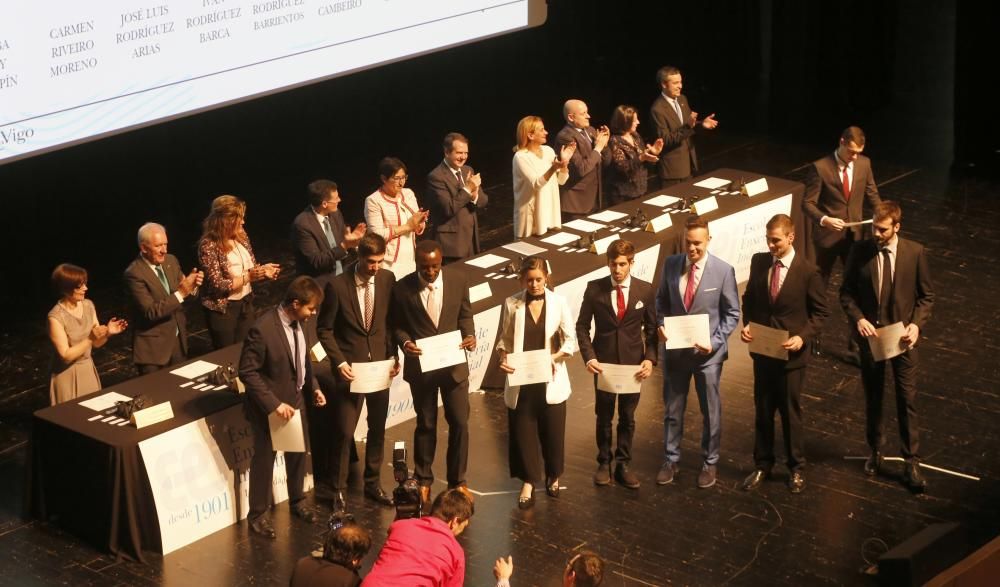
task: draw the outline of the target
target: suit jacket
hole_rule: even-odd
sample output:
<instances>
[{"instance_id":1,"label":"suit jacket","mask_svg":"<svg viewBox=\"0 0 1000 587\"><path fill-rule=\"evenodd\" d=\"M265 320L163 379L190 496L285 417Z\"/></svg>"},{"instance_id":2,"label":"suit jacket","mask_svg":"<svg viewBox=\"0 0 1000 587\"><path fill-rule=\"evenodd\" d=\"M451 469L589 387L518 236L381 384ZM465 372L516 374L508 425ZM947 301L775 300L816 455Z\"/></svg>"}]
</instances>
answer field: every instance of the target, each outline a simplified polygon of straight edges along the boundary
<instances>
[{"instance_id":1,"label":"suit jacket","mask_svg":"<svg viewBox=\"0 0 1000 587\"><path fill-rule=\"evenodd\" d=\"M375 293L371 330L365 330L363 309L359 303L354 270L349 270L330 280L327 284L317 324L318 337L329 356L335 374L339 365L345 363L380 361L396 357L395 347L389 330L388 317L392 293L396 281L392 271L379 270L374 277Z\"/></svg>"},{"instance_id":2,"label":"suit jacket","mask_svg":"<svg viewBox=\"0 0 1000 587\"><path fill-rule=\"evenodd\" d=\"M658 359L657 330L653 290L652 285L633 276L628 289L625 315L620 323L611 301L615 286L612 278L608 276L589 282L584 292L576 328L577 338L584 363L594 359L614 364L637 365L644 360L649 360L655 365ZM590 332L592 319L595 326L593 341Z\"/></svg>"},{"instance_id":3,"label":"suit jacket","mask_svg":"<svg viewBox=\"0 0 1000 587\"><path fill-rule=\"evenodd\" d=\"M708 365L721 362L728 358L728 337L737 326L740 318L739 296L733 267L718 257L706 252L708 261L697 287L690 311L685 309L682 296L679 290L680 279L685 270L686 254L669 255L664 264L661 280L656 297L657 323L662 325L664 317L700 314L708 314L711 337L712 353L703 356L694 349L673 349L667 351L667 369L673 366Z\"/></svg>"},{"instance_id":4,"label":"suit jacket","mask_svg":"<svg viewBox=\"0 0 1000 587\"><path fill-rule=\"evenodd\" d=\"M304 400L301 390L297 387L293 351L288 341L276 307L258 317L243 343L239 366L239 376L245 387L251 410L264 417L274 412L282 402L296 409L304 408ZM319 389L307 351L317 342L311 336L309 328L299 328L303 333L306 345L304 350L305 386L313 390Z\"/></svg>"},{"instance_id":5,"label":"suit jacket","mask_svg":"<svg viewBox=\"0 0 1000 587\"><path fill-rule=\"evenodd\" d=\"M390 322L393 326L395 342L400 348L408 341L453 331L458 329L463 337L476 334L466 280L458 272L442 271L442 289L441 310L437 328L433 324L420 298L420 294L424 286L416 272L409 274L397 283L393 289ZM419 358L407 356L404 362L403 379L412 384L422 383L425 378L420 368ZM432 376L446 370L455 382L459 382L469 377L468 363L462 363L451 367L433 371Z\"/></svg>"},{"instance_id":6,"label":"suit jacket","mask_svg":"<svg viewBox=\"0 0 1000 587\"><path fill-rule=\"evenodd\" d=\"M693 140L695 129L688 124L691 111L686 96L680 95L678 99L684 119L678 119L676 111L661 93L653 102L650 112L650 118L656 129L656 138L663 138L664 144L658 164L659 177L663 179L685 179L695 174L698 170L697 158Z\"/></svg>"},{"instance_id":7,"label":"suit jacket","mask_svg":"<svg viewBox=\"0 0 1000 587\"><path fill-rule=\"evenodd\" d=\"M810 356L810 345L829 313L826 301L826 288L817 266L806 258L801 252L797 252L792 261L791 266L784 269L786 275L776 300L772 303L770 299L770 284L768 272L774 262L771 253L758 253L752 256L749 278L743 297L743 321L745 326L751 322L774 328L788 331L789 337L800 336L804 344L798 352L789 352L789 359L785 363L785 369L790 370L806 366ZM752 354L753 359L776 360L771 358Z\"/></svg>"},{"instance_id":8,"label":"suit jacket","mask_svg":"<svg viewBox=\"0 0 1000 587\"><path fill-rule=\"evenodd\" d=\"M345 262L350 252L342 246L346 226L340 209L328 215L337 246L330 246L325 233L312 207L308 205L305 210L296 216L291 227L291 241L298 274L311 276L316 279L320 287L324 287L331 277L335 274L337 261Z\"/></svg>"},{"instance_id":9,"label":"suit jacket","mask_svg":"<svg viewBox=\"0 0 1000 587\"><path fill-rule=\"evenodd\" d=\"M818 225L823 216L839 218L848 222L858 222L862 220L863 210L863 203L866 199L872 208L881 202L874 179L869 158L860 154L854 162L853 175L851 183L851 199L845 200L843 193L843 183L838 169L836 157L832 153L816 161L810 166L806 181L806 190L802 205L803 211L815 224L813 228L813 240L821 247L830 248L846 235L846 231L839 232ZM861 241L864 237L864 226L856 226L849 229L853 232L855 241Z\"/></svg>"},{"instance_id":10,"label":"suit jacket","mask_svg":"<svg viewBox=\"0 0 1000 587\"><path fill-rule=\"evenodd\" d=\"M480 252L479 232L477 210L485 208L488 203L488 196L481 186L477 200L474 204L469 192L462 188L456 176L444 161L428 174L426 182L429 216L435 239L441 246L444 257L463 258L472 256ZM461 172L464 177L475 174L474 170L468 165L462 167Z\"/></svg>"},{"instance_id":11,"label":"suit jacket","mask_svg":"<svg viewBox=\"0 0 1000 587\"><path fill-rule=\"evenodd\" d=\"M894 319L907 325L913 323L923 330L930 316L935 298L924 247L918 243L897 237L898 242L893 279L892 300L892 310ZM876 325L879 310L878 293L880 286L878 279L878 262L879 250L874 240L868 239L854 244L848 256L840 296L841 305L853 324L863 318ZM860 336L855 329L855 335Z\"/></svg>"},{"instance_id":12,"label":"suit jacket","mask_svg":"<svg viewBox=\"0 0 1000 587\"><path fill-rule=\"evenodd\" d=\"M558 132L556 141L559 146L575 143L576 148L568 167L568 179L560 188L561 211L573 213L587 213L603 207L601 194L602 186L602 167L610 163L610 150L606 148L599 152L594 149L593 142L596 133L592 127L588 127L581 132L570 125L566 125Z\"/></svg>"},{"instance_id":13,"label":"suit jacket","mask_svg":"<svg viewBox=\"0 0 1000 587\"><path fill-rule=\"evenodd\" d=\"M564 297L547 289L545 289L545 331L546 349L552 354L559 351L571 356L578 348L569 307ZM524 327L527 309L525 301L525 290L521 291L505 299L501 312L499 341L496 348L509 353L523 351ZM551 382L546 385L546 404L556 404L567 400L572 392L565 360L556 363L556 370ZM505 404L508 408L516 409L521 386L509 386L505 380Z\"/></svg>"},{"instance_id":14,"label":"suit jacket","mask_svg":"<svg viewBox=\"0 0 1000 587\"><path fill-rule=\"evenodd\" d=\"M172 355L174 335L179 336L182 351L187 355L188 350L185 308L174 294L183 278L183 274L177 258L168 254L161 266L170 287L169 294L164 288L157 275L144 258L140 256L131 262L123 274L128 297L128 313L133 339L133 362L137 364L164 365L169 363Z\"/></svg>"}]
</instances>

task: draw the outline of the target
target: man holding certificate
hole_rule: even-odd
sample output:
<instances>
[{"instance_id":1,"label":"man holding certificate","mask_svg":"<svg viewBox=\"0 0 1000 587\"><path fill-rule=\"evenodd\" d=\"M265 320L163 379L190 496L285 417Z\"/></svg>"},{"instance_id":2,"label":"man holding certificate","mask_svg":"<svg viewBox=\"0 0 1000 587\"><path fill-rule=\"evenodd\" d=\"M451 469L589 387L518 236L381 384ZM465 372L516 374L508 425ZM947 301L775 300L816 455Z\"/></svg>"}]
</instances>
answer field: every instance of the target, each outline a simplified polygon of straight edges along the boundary
<instances>
[{"instance_id":1,"label":"man holding certificate","mask_svg":"<svg viewBox=\"0 0 1000 587\"><path fill-rule=\"evenodd\" d=\"M694 215L686 221L685 244L686 254L672 255L665 261L656 300L660 339L667 343L663 389L666 412L664 420L665 444L665 459L656 479L657 485L666 485L672 482L677 471L683 434L683 420L690 383L693 377L703 418L702 445L703 465L697 481L700 488L708 488L715 485L721 438L721 408L719 388L723 362L728 358L727 339L739 322L740 310L734 267L707 251L710 238L707 222ZM709 326L701 332L696 332L691 328L699 317ZM694 341L682 348L671 342L671 337Z\"/></svg>"},{"instance_id":2,"label":"man holding certificate","mask_svg":"<svg viewBox=\"0 0 1000 587\"><path fill-rule=\"evenodd\" d=\"M254 451L250 466L250 486L248 522L251 532L273 540L277 536L266 514L271 504L272 475L275 457L268 419L269 415L277 415L279 420L289 422L304 408L304 394L310 394L317 406L325 406L326 400L315 379L307 352L315 342L303 324L316 314L316 310L323 300L323 291L311 277L300 276L291 283L281 305L261 315L250 329L243 343L239 366L239 376L246 389L246 414L254 433ZM289 499L292 514L309 522L315 522L315 513L305 506L303 487L306 461L304 452L285 452L285 461Z\"/></svg>"},{"instance_id":3,"label":"man holding certificate","mask_svg":"<svg viewBox=\"0 0 1000 587\"><path fill-rule=\"evenodd\" d=\"M810 357L809 345L829 313L826 303L825 286L817 266L793 249L795 233L791 218L783 213L771 218L766 226L766 241L770 253L757 253L752 257L748 282L743 297L743 327L740 338L748 344L753 361L754 381L755 432L754 455L755 469L742 483L743 490L753 490L769 477L775 461L774 448L774 412L778 412L781 418L789 477L788 486L792 493L801 493L805 484L802 472L804 464L800 393L805 377L805 368Z\"/></svg>"},{"instance_id":4,"label":"man holding certificate","mask_svg":"<svg viewBox=\"0 0 1000 587\"><path fill-rule=\"evenodd\" d=\"M598 450L598 467L594 475L594 483L600 487L611 483L611 461L618 461L613 475L619 484L635 490L641 485L635 473L629 470L632 440L635 428L635 412L639 399L639 383L650 375L657 360L657 330L652 285L629 275L635 256L635 246L625 239L610 243L606 252L610 276L589 282L584 293L576 327L577 338L581 353L588 370L595 375L595 409L597 418L596 435ZM613 456L611 452L612 428L616 399L619 413L617 445ZM622 371L626 380L617 384L614 371ZM596 326L593 341L591 335L591 321Z\"/></svg>"},{"instance_id":5,"label":"man holding certificate","mask_svg":"<svg viewBox=\"0 0 1000 587\"><path fill-rule=\"evenodd\" d=\"M421 499L429 509L433 477L432 466L436 450L438 409L437 402L440 391L448 424L447 477L449 488L457 488L468 494L466 476L469 440L468 421L469 414L468 383L469 371L465 353L476 348L475 330L466 281L458 272L442 270L443 252L436 241L422 241L417 244L415 254L417 271L404 278L393 288L391 318L395 340L405 353L403 377L410 385L416 417L416 428L414 434L414 476L419 481Z\"/></svg>"},{"instance_id":6,"label":"man holding certificate","mask_svg":"<svg viewBox=\"0 0 1000 587\"><path fill-rule=\"evenodd\" d=\"M868 344L861 343L861 371L866 403L866 437L871 453L864 466L865 473L870 476L878 474L882 460L882 407L887 363L891 363L903 456L906 462L904 480L913 492L924 492L927 483L920 472L918 419L915 404L916 392L917 344L921 331L930 317L935 298L923 245L899 237L901 210L897 202L886 200L875 206L873 218L873 239L856 243L850 252L840 293L841 304L849 319L856 324L855 338L860 342L863 337ZM876 360L871 351L876 342L887 342L904 352L886 360ZM899 322L903 327L903 333L894 341L884 341L894 325L898 331Z\"/></svg>"},{"instance_id":7,"label":"man holding certificate","mask_svg":"<svg viewBox=\"0 0 1000 587\"><path fill-rule=\"evenodd\" d=\"M350 450L363 402L367 404L368 433L365 460L364 495L383 505L392 506L393 500L380 485L380 475L383 458L384 433L389 401L389 382L399 371L399 365L388 327L388 314L395 278L391 271L379 270L386 251L385 239L374 233L366 233L358 244L358 262L355 268L332 278L327 284L324 302L320 311L317 328L319 338L335 372L335 385L328 391L331 441L328 484L334 490L333 511L343 511L346 507L344 493L347 488Z\"/></svg>"}]
</instances>

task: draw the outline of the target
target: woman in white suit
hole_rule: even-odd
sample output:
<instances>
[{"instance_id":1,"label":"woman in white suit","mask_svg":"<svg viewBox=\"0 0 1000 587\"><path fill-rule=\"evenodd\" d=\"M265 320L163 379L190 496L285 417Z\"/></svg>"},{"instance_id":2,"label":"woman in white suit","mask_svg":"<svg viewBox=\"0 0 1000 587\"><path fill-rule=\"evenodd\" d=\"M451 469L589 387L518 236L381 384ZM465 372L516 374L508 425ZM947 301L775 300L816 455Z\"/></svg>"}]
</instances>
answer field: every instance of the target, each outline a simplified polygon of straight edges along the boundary
<instances>
[{"instance_id":1,"label":"woman in white suit","mask_svg":"<svg viewBox=\"0 0 1000 587\"><path fill-rule=\"evenodd\" d=\"M516 133L517 144L514 148L513 167L514 217L514 235L516 239L543 234L552 228L561 228L561 221L559 185L565 184L568 179L568 163L576 149L576 143L562 146L558 157L553 149L546 145L548 134L541 119L536 116L526 116L519 122Z\"/></svg>"},{"instance_id":2,"label":"woman in white suit","mask_svg":"<svg viewBox=\"0 0 1000 587\"><path fill-rule=\"evenodd\" d=\"M571 392L565 359L578 350L574 325L566 299L546 288L549 273L546 261L538 257L528 257L522 263L520 275L524 290L506 299L501 314L501 335L498 347L502 370L510 375L516 371L507 362L507 354L546 349L551 356L552 374L550 382L518 386L505 385L505 402L508 408L509 424L509 456L511 476L521 479L523 483L518 502L518 508L527 509L534 505L534 487L544 473L546 492L553 497L558 497L560 476L564 468L566 402Z\"/></svg>"}]
</instances>

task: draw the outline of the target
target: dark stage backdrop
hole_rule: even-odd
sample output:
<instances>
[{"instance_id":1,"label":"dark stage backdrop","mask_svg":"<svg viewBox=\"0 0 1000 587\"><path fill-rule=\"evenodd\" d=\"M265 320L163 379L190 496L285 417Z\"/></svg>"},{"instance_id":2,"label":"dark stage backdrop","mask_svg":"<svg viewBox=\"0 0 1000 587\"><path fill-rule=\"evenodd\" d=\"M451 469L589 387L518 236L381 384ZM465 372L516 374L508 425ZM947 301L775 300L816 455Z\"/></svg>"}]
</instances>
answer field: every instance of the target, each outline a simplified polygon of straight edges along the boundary
<instances>
[{"instance_id":1,"label":"dark stage backdrop","mask_svg":"<svg viewBox=\"0 0 1000 587\"><path fill-rule=\"evenodd\" d=\"M376 187L376 163L384 155L401 156L420 190L424 174L440 160L440 137L455 129L471 137L472 165L484 170L487 185L510 182L510 156L516 122L527 113L541 115L553 136L561 126L560 105L569 96L587 100L595 122L604 124L616 103L632 103L645 115L656 93L654 73L661 64L676 64L684 72L685 92L701 114L718 113L720 132L770 133L817 145L817 153L833 148L840 128L859 123L870 132L890 113L927 118L919 107L931 92L947 95L947 105L931 114L951 126L956 13L952 4L854 1L838 4L783 1L686 3L553 0L547 25L133 132L0 167L0 246L5 258L0 299L3 321L43 320L52 300L47 275L58 262L71 261L91 270L91 288L117 286L123 268L136 253L135 232L140 224L151 219L167 226L171 250L190 268L202 218L212 197L229 192L248 201L247 229L256 243L283 243L291 220L304 205L304 185L322 176L340 182L347 221L359 220L361 200ZM932 70L931 80L913 78Z\"/></svg>"}]
</instances>

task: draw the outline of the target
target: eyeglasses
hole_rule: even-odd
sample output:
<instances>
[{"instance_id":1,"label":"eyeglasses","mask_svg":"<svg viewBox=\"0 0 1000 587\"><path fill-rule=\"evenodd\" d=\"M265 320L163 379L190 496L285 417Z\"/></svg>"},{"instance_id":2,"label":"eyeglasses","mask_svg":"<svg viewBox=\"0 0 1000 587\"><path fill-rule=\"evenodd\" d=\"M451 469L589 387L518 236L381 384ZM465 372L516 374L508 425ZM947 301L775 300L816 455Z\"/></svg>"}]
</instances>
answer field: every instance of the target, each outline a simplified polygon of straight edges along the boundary
<instances>
[{"instance_id":1,"label":"eyeglasses","mask_svg":"<svg viewBox=\"0 0 1000 587\"><path fill-rule=\"evenodd\" d=\"M405 175L401 176L394 176L388 179L391 181L397 183L404 183L408 180L408 175Z\"/></svg>"}]
</instances>

